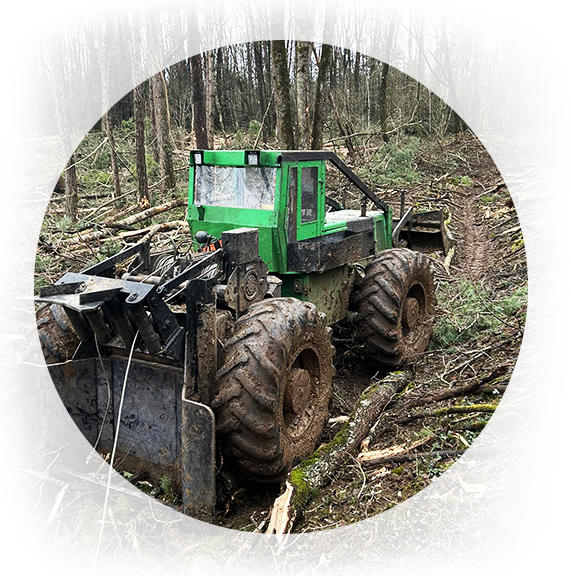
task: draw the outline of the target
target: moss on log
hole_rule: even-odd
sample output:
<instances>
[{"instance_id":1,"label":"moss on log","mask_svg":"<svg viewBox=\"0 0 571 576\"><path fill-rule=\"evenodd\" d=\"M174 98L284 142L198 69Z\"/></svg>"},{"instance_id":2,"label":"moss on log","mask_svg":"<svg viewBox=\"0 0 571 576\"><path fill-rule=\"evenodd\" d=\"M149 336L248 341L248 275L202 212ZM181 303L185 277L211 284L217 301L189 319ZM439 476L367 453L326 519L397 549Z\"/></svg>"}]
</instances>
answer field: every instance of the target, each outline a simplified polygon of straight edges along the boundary
<instances>
[{"instance_id":1,"label":"moss on log","mask_svg":"<svg viewBox=\"0 0 571 576\"><path fill-rule=\"evenodd\" d=\"M361 443L391 400L410 382L411 376L409 372L393 372L381 380L373 383L362 393L354 408L350 418L331 441L317 449L312 456L299 464L291 470L285 484L285 490L275 503L271 513L268 533L284 534L290 531L304 508L316 495L321 487L327 484L333 475L346 460L359 451Z\"/></svg>"}]
</instances>

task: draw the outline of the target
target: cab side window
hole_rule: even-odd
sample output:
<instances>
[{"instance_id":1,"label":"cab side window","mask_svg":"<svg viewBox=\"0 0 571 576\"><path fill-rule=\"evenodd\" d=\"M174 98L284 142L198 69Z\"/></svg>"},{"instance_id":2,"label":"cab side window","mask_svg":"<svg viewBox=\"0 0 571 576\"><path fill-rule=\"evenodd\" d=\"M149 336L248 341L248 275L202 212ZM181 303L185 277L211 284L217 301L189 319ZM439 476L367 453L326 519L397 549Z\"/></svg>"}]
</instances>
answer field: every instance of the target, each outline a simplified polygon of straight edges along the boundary
<instances>
[{"instance_id":1,"label":"cab side window","mask_svg":"<svg viewBox=\"0 0 571 576\"><path fill-rule=\"evenodd\" d=\"M314 166L310 167L301 167L301 223L307 223L317 220L317 196L318 174L318 168Z\"/></svg>"},{"instance_id":2,"label":"cab side window","mask_svg":"<svg viewBox=\"0 0 571 576\"><path fill-rule=\"evenodd\" d=\"M289 171L289 181L288 186L289 190L288 223L288 235L291 243L296 240L297 232L297 189L298 171L297 167L291 167Z\"/></svg>"}]
</instances>

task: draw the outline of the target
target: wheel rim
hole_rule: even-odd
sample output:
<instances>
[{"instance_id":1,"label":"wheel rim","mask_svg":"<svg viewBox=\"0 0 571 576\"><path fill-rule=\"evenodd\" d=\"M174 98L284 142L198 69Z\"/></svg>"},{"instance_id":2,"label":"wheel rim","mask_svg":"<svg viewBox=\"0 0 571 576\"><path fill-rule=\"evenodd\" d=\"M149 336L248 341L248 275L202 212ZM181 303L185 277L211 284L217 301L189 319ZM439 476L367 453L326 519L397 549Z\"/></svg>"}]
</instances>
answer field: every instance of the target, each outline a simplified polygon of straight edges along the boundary
<instances>
[{"instance_id":1,"label":"wheel rim","mask_svg":"<svg viewBox=\"0 0 571 576\"><path fill-rule=\"evenodd\" d=\"M403 338L409 343L414 341L421 333L426 320L426 298L424 290L420 284L415 284L409 290L403 302L402 315L402 328Z\"/></svg>"},{"instance_id":2,"label":"wheel rim","mask_svg":"<svg viewBox=\"0 0 571 576\"><path fill-rule=\"evenodd\" d=\"M298 353L288 372L284 391L283 410L283 417L286 433L291 437L299 437L307 430L311 423L315 410L316 389L319 383L319 361L315 352L309 348L305 348Z\"/></svg>"}]
</instances>

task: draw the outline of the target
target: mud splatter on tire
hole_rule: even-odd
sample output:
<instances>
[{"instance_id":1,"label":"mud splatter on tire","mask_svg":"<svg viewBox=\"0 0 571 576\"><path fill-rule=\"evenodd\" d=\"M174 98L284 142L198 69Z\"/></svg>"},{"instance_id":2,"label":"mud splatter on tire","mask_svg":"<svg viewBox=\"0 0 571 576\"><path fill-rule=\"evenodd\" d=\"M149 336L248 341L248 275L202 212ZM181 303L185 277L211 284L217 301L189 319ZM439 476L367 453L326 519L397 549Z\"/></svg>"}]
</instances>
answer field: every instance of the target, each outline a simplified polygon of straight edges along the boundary
<instances>
[{"instance_id":1,"label":"mud splatter on tire","mask_svg":"<svg viewBox=\"0 0 571 576\"><path fill-rule=\"evenodd\" d=\"M217 433L223 454L228 455L228 461L254 480L268 482L279 481L296 460L308 457L313 451L322 434L327 419L333 372L332 360L333 350L330 340L330 329L326 326L325 318L313 304L290 298L276 298L255 304L235 324L235 335L225 345L225 362L217 376L217 394L212 404L217 420Z\"/></svg>"}]
</instances>

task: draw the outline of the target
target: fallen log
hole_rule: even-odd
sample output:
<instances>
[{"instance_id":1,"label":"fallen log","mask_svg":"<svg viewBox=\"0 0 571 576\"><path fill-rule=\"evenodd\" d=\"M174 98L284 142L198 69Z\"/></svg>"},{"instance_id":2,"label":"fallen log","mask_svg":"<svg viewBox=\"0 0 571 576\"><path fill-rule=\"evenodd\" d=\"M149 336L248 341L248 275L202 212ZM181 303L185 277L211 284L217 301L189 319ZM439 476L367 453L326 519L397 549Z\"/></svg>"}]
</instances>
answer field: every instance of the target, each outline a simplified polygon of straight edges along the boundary
<instances>
[{"instance_id":1,"label":"fallen log","mask_svg":"<svg viewBox=\"0 0 571 576\"><path fill-rule=\"evenodd\" d=\"M184 206L188 203L186 198L177 198L170 202L144 210L139 213L122 219L115 222L108 222L104 228L83 234L77 234L78 238L71 238L66 240L66 244L72 244L78 242L90 242L111 235L115 229L129 229L134 225L175 208Z\"/></svg>"},{"instance_id":2,"label":"fallen log","mask_svg":"<svg viewBox=\"0 0 571 576\"><path fill-rule=\"evenodd\" d=\"M492 413L496 410L496 405L484 404L474 404L470 405L454 406L443 407L432 411L416 413L400 419L394 422L395 425L402 426L408 424L416 420L421 419L434 417L436 418L454 414L486 413Z\"/></svg>"},{"instance_id":3,"label":"fallen log","mask_svg":"<svg viewBox=\"0 0 571 576\"><path fill-rule=\"evenodd\" d=\"M505 382L505 375L508 371L508 366L500 366L492 371L489 375L479 380L475 380L463 386L457 386L439 393L419 398L413 399L405 404L404 411L408 412L416 408L429 404L436 403L479 391L482 386L492 384L497 387L496 382ZM408 420L408 417L395 422L394 420L386 424L379 419L371 429L367 437L364 441L364 446L373 445L375 441L394 427L405 424L409 421L421 416L414 416Z\"/></svg>"},{"instance_id":4,"label":"fallen log","mask_svg":"<svg viewBox=\"0 0 571 576\"><path fill-rule=\"evenodd\" d=\"M284 492L276 500L270 514L270 519L266 534L285 534L290 532L305 507L320 488L327 484L342 464L360 449L361 443L373 425L396 394L403 390L410 381L411 375L407 372L393 372L381 380L373 383L362 393L349 420L329 443L322 446L308 459L295 466L286 479Z\"/></svg>"},{"instance_id":5,"label":"fallen log","mask_svg":"<svg viewBox=\"0 0 571 576\"><path fill-rule=\"evenodd\" d=\"M494 456L498 454L527 454L530 450L524 446L483 446L480 448L467 448L463 450L438 450L435 452L418 452L415 454L399 454L392 456L381 456L360 461L363 466L378 466L382 464L394 464L404 462L411 462L425 458L453 458L457 457L472 458L475 456Z\"/></svg>"},{"instance_id":6,"label":"fallen log","mask_svg":"<svg viewBox=\"0 0 571 576\"><path fill-rule=\"evenodd\" d=\"M480 380L475 380L463 386L458 386L430 396L410 402L407 406L408 409L430 403L434 403L446 400L473 392L483 385L492 383L493 382L505 382L503 377L508 371L508 366L500 366L495 369L487 376Z\"/></svg>"},{"instance_id":7,"label":"fallen log","mask_svg":"<svg viewBox=\"0 0 571 576\"><path fill-rule=\"evenodd\" d=\"M486 420L481 420L478 422L470 422L462 424L457 424L451 428L456 432L475 432L478 430L484 430L490 426L498 426L500 423L503 427L514 423L521 424L521 417L516 414L504 414L496 418L489 418Z\"/></svg>"},{"instance_id":8,"label":"fallen log","mask_svg":"<svg viewBox=\"0 0 571 576\"><path fill-rule=\"evenodd\" d=\"M180 230L189 234L189 226L187 221L176 220L172 221L156 224L140 229L121 233L118 235L122 240L127 238L132 239L135 237L143 236L138 242L144 242L148 240L153 236L161 232L176 230Z\"/></svg>"}]
</instances>

